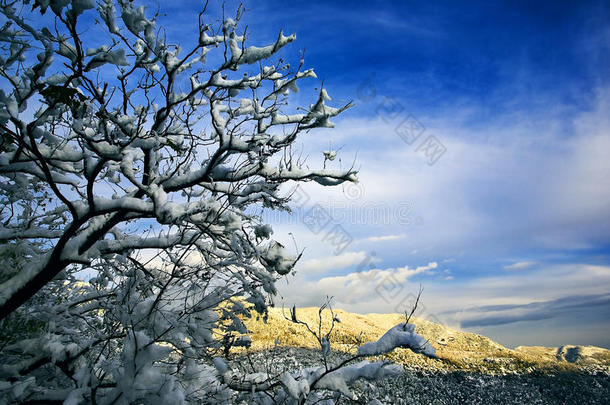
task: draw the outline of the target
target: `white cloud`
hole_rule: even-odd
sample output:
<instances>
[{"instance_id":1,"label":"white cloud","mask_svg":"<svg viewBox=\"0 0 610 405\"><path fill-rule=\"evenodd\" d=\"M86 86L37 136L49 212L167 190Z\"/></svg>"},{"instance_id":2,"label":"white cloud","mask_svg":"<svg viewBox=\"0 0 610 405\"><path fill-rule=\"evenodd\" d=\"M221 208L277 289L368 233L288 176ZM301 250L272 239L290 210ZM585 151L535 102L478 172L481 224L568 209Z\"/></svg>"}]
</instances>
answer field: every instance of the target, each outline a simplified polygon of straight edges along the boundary
<instances>
[{"instance_id":1,"label":"white cloud","mask_svg":"<svg viewBox=\"0 0 610 405\"><path fill-rule=\"evenodd\" d=\"M539 269L529 273L512 272L492 277L485 277L469 281L457 282L450 286L441 284L427 285L423 300L429 311L450 325L464 325L468 331L485 334L508 346L529 345L594 344L609 347L608 334L610 330L607 287L610 283L610 267L582 263L545 266L539 263Z\"/></svg>"},{"instance_id":2,"label":"white cloud","mask_svg":"<svg viewBox=\"0 0 610 405\"><path fill-rule=\"evenodd\" d=\"M429 311L453 325L463 322L472 322L478 318L482 318L493 315L497 311L507 306L517 307L539 302L560 300L567 297L605 294L610 283L610 266L591 265L584 263L574 263L558 265L539 265L538 269L528 273L516 272L509 272L494 276L487 276L474 279L457 281L450 284L436 283L427 283L423 301Z\"/></svg>"},{"instance_id":3,"label":"white cloud","mask_svg":"<svg viewBox=\"0 0 610 405\"><path fill-rule=\"evenodd\" d=\"M518 262L502 267L506 270L523 270L531 267L535 265L537 263L533 261L520 261L522 262Z\"/></svg>"},{"instance_id":4,"label":"white cloud","mask_svg":"<svg viewBox=\"0 0 610 405\"><path fill-rule=\"evenodd\" d=\"M342 269L350 266L359 264L364 262L367 257L366 253L363 251L358 252L345 252L339 255L326 257L318 259L313 259L307 260L302 263L298 263L296 270L302 272L306 275L318 274L325 272L329 272L333 270ZM371 257L366 263L372 263L379 260Z\"/></svg>"},{"instance_id":5,"label":"white cloud","mask_svg":"<svg viewBox=\"0 0 610 405\"><path fill-rule=\"evenodd\" d=\"M334 297L335 306L345 310L364 313L376 311L395 312L390 304L399 304L401 300L396 301L397 298L404 298L410 290L409 279L417 275L432 275L438 266L437 262L431 262L426 265L413 268L406 266L396 268L374 269L358 272L353 272L343 275L323 277L317 280L306 280L304 274L298 274L286 284L280 285L279 291L281 296L289 299L288 304L295 304L299 306L312 306L319 305L327 295Z\"/></svg>"},{"instance_id":6,"label":"white cloud","mask_svg":"<svg viewBox=\"0 0 610 405\"><path fill-rule=\"evenodd\" d=\"M403 234L391 234L393 235L374 236L368 237L361 240L363 242L371 242L373 243L382 242L394 240L402 239L406 236Z\"/></svg>"},{"instance_id":7,"label":"white cloud","mask_svg":"<svg viewBox=\"0 0 610 405\"><path fill-rule=\"evenodd\" d=\"M610 238L610 229L605 224L610 212L610 188L605 186L610 175L610 160L604 155L610 148L610 119L606 117L610 104L610 89L601 90L592 110L578 112L572 107L559 105L542 113L523 111L501 114L475 127L469 123L478 110L472 106L462 113L457 109L445 111L446 117L418 117L427 127L426 133L435 134L448 149L434 166L428 166L424 157L417 153L415 145L406 145L395 132L395 125L379 119L352 118L341 120L332 136L337 143L345 143L341 152L345 160L357 153L360 170L359 176L364 190L362 199L348 200L340 188L306 187L313 201L344 201L358 208L374 202L385 203L394 210L391 223L346 221L346 225L367 225L369 234L403 234L411 249L423 251L433 244L436 256L480 249L494 255L494 250L520 249L535 247L550 249L578 249L596 246ZM422 217L421 226L407 226L396 221L396 208L401 201L412 205L412 218Z\"/></svg>"}]
</instances>

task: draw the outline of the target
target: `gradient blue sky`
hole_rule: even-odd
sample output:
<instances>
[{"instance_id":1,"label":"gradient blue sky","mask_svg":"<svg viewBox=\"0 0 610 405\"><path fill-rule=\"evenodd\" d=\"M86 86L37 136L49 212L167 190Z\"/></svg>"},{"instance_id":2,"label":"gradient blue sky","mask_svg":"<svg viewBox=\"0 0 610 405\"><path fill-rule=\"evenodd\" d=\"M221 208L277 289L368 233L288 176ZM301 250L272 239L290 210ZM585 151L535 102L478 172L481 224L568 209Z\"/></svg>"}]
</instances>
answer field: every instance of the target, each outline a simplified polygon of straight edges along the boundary
<instances>
[{"instance_id":1,"label":"gradient blue sky","mask_svg":"<svg viewBox=\"0 0 610 405\"><path fill-rule=\"evenodd\" d=\"M356 187L325 188L308 184L300 190L309 198L293 217L273 216L275 236L291 247L293 234L300 248L306 249L296 275L281 283L280 291L286 304L318 305L327 294L335 296L335 306L358 312L391 312L409 303L409 293L424 285L423 316L466 330L485 334L508 346L531 345L592 344L610 348L610 5L604 1L503 2L323 1L244 1L247 11L241 22L248 25L250 46L273 42L279 30L297 33L297 41L280 52L285 59L298 61L300 50L305 50L305 67L313 67L337 105L352 100L357 105L335 120L335 130L315 131L299 140L313 165L321 162L321 150L338 148L342 166L356 161L362 182ZM299 220L316 202L330 212L334 222L341 225L354 240L340 252L321 233L314 233ZM184 1L162 6L163 21L183 36L189 21L196 22L197 2ZM409 146L396 134L396 126L410 115L425 129L419 140ZM435 164L430 166L417 145L433 134L447 150ZM297 104L308 104L319 81L314 80L291 100ZM374 258L364 266L368 279L359 274L367 257ZM381 211L389 216L389 222L373 216ZM220 9L215 2L210 5L211 16ZM237 5L226 3L227 13ZM392 105L397 115L387 112Z\"/></svg>"}]
</instances>

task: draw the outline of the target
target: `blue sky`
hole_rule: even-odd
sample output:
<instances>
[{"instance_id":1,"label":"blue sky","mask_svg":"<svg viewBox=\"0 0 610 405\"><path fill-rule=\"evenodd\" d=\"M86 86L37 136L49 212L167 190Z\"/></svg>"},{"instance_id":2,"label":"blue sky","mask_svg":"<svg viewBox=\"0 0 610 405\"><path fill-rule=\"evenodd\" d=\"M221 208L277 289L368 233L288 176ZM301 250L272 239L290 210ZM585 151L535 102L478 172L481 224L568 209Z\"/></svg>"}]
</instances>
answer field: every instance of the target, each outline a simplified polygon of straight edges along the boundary
<instances>
[{"instance_id":1,"label":"blue sky","mask_svg":"<svg viewBox=\"0 0 610 405\"><path fill-rule=\"evenodd\" d=\"M313 67L337 105L353 100L356 105L335 120L335 130L314 131L299 139L300 147L310 155L311 166L322 163L322 149L337 148L342 166L357 162L361 181L357 186L327 188L309 183L298 190L305 204L296 203L293 217L268 214L279 240L305 250L296 275L281 283L280 292L287 304L318 305L326 295L334 295L336 306L356 312L391 312L405 306L421 282L424 288L422 316L467 330L485 334L508 346L531 345L591 344L610 347L610 158L610 5L601 1L520 2L410 2L372 1L317 2L246 1L242 24L248 24L250 46L273 42L279 30L297 33L297 41L280 52L284 59L298 61L300 50L305 50L305 67ZM196 21L197 2L175 2L162 18L180 38L188 30L187 20ZM331 221L326 229L314 233L302 221L316 204L327 213ZM340 225L352 241L339 249L327 235L333 224ZM302 105L313 101L313 90L321 82L314 80L291 100ZM433 165L423 146L432 138L445 151ZM410 144L399 136L405 120L416 125L418 136ZM217 3L209 5L211 16L219 11ZM225 5L228 15L237 5L229 2Z\"/></svg>"}]
</instances>

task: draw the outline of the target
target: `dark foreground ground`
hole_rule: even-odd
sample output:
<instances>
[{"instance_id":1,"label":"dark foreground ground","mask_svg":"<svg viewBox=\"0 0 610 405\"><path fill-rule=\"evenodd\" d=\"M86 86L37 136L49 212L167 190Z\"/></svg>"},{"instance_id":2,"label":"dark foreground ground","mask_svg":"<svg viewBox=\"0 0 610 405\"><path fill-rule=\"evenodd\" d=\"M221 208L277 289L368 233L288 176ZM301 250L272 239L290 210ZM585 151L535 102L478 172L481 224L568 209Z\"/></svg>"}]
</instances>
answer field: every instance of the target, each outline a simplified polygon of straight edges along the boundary
<instances>
[{"instance_id":1,"label":"dark foreground ground","mask_svg":"<svg viewBox=\"0 0 610 405\"><path fill-rule=\"evenodd\" d=\"M546 404L550 405L567 404L585 405L590 404L601 404L610 405L610 376L607 371L558 372L552 371L498 375L483 374L461 371L409 369L408 365L403 376L371 382L359 380L352 388L359 400L353 401L344 398L338 403L375 405L412 404L422 405L487 404ZM251 359L256 365L276 372L280 370L292 370L319 364L319 351L297 348L278 348L269 352L260 352L251 354ZM331 361L342 359L346 355L334 352L331 356ZM243 364L245 359L240 358L234 364Z\"/></svg>"},{"instance_id":2,"label":"dark foreground ground","mask_svg":"<svg viewBox=\"0 0 610 405\"><path fill-rule=\"evenodd\" d=\"M531 374L495 376L458 372L413 372L407 371L402 377L375 382L373 385L367 382L357 384L354 391L358 393L359 400L350 403L365 404L375 398L386 404L529 404L610 404L610 377L606 374L568 373L546 374Z\"/></svg>"}]
</instances>

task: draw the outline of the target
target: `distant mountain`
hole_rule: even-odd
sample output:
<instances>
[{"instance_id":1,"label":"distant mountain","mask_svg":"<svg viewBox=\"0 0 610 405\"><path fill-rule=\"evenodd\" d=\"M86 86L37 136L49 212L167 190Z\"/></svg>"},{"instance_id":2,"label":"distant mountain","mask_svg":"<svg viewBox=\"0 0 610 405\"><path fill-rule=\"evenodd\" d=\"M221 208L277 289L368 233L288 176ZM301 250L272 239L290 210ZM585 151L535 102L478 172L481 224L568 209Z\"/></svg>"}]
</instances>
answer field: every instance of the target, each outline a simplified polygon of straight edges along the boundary
<instances>
[{"instance_id":1,"label":"distant mountain","mask_svg":"<svg viewBox=\"0 0 610 405\"><path fill-rule=\"evenodd\" d=\"M436 349L440 360L430 360L405 349L400 349L388 356L390 360L401 363L412 369L438 369L472 371L490 374L505 374L538 371L599 371L610 372L610 350L591 346L564 346L557 348L551 348L536 346L520 346L513 350L505 347L484 336L460 331L424 320L412 318L411 322L416 325L415 331L427 338ZM350 351L357 345L378 339L382 334L393 326L404 321L404 314L370 314L362 315L334 309L334 313L341 323L336 323L331 338L332 349L338 351ZM272 347L276 344L283 346L317 348L317 342L304 326L293 323L285 319L281 308L271 308L267 322L255 316L245 322L246 326L252 333L252 348L260 350ZM317 331L318 327L318 308L297 308L296 313L299 320L306 322ZM322 330L327 331L330 325L330 313L323 311ZM290 312L287 308L283 313L290 319Z\"/></svg>"}]
</instances>

